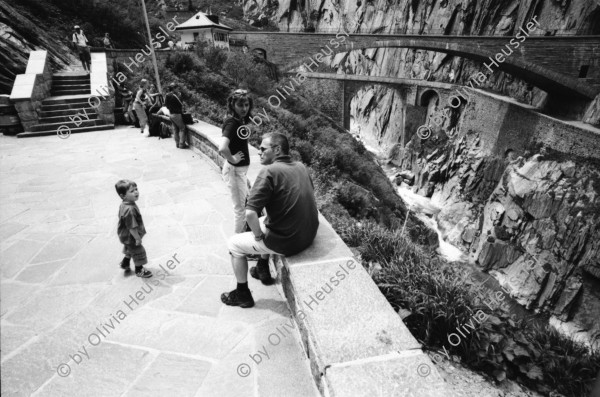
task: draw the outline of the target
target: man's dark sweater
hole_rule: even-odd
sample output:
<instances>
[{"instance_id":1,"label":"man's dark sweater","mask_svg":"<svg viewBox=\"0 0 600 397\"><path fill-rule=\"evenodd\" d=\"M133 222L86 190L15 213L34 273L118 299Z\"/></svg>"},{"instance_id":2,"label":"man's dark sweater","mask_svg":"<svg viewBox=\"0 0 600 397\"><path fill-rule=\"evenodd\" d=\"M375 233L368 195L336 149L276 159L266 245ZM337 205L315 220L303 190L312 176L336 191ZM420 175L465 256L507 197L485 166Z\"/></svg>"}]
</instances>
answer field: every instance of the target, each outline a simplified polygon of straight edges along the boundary
<instances>
[{"instance_id":1,"label":"man's dark sweater","mask_svg":"<svg viewBox=\"0 0 600 397\"><path fill-rule=\"evenodd\" d=\"M318 212L314 196L314 188L307 169L304 165L298 162L291 161L290 156L281 156L272 164L266 166L261 169L255 181L248 198L246 208L260 213L264 207L268 213L265 222L267 231L264 243L270 249L287 256L295 255L309 246L315 238L319 224L318 219Z\"/></svg>"},{"instance_id":2,"label":"man's dark sweater","mask_svg":"<svg viewBox=\"0 0 600 397\"><path fill-rule=\"evenodd\" d=\"M172 114L182 114L182 104L178 97L176 97L176 95L172 93L167 93L165 100L165 106L170 110L168 111Z\"/></svg>"}]
</instances>

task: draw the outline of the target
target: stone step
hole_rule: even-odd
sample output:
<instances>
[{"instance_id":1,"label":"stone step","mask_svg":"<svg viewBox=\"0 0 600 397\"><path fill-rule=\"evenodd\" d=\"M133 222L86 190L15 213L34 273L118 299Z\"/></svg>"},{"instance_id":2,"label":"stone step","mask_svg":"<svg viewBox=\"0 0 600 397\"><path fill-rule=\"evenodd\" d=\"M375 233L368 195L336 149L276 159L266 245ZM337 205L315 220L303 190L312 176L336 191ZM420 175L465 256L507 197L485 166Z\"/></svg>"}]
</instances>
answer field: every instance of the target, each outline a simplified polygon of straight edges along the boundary
<instances>
[{"instance_id":1,"label":"stone step","mask_svg":"<svg viewBox=\"0 0 600 397\"><path fill-rule=\"evenodd\" d=\"M81 127L71 128L70 131L71 134L77 133L97 131L107 130L114 129L114 124L106 124L102 125L99 125L87 127ZM57 129L50 130L31 132L24 132L17 134L18 139L19 138L35 137L44 136L57 135L57 131Z\"/></svg>"},{"instance_id":2,"label":"stone step","mask_svg":"<svg viewBox=\"0 0 600 397\"><path fill-rule=\"evenodd\" d=\"M79 95L90 94L90 89L88 88L64 89L58 89L52 88L51 93L52 96L62 96L75 95Z\"/></svg>"},{"instance_id":3,"label":"stone step","mask_svg":"<svg viewBox=\"0 0 600 397\"><path fill-rule=\"evenodd\" d=\"M104 121L99 119L92 120L86 120L76 124L76 123L71 121L67 122L61 122L41 124L35 125L30 128L30 132L47 131L52 130L56 132L59 128L59 127L64 126L68 127L72 129L80 127L89 127L104 124Z\"/></svg>"},{"instance_id":4,"label":"stone step","mask_svg":"<svg viewBox=\"0 0 600 397\"><path fill-rule=\"evenodd\" d=\"M53 82L52 87L53 90L58 89L88 89L89 92L90 87L90 83L82 83L70 82L63 84L64 83L59 83Z\"/></svg>"},{"instance_id":5,"label":"stone step","mask_svg":"<svg viewBox=\"0 0 600 397\"><path fill-rule=\"evenodd\" d=\"M52 111L63 110L87 108L91 108L90 104L86 101L81 101L79 102L68 103L50 104L51 105L43 104L41 107L41 111ZM98 102L94 100L93 104L95 105Z\"/></svg>"},{"instance_id":6,"label":"stone step","mask_svg":"<svg viewBox=\"0 0 600 397\"><path fill-rule=\"evenodd\" d=\"M70 97L65 98L64 96L56 97L55 96L47 98L42 101L42 105L55 105L75 103L88 102L88 99L93 95L88 94L86 95L69 95ZM97 100L93 100L93 103L97 103Z\"/></svg>"},{"instance_id":7,"label":"stone step","mask_svg":"<svg viewBox=\"0 0 600 397\"><path fill-rule=\"evenodd\" d=\"M68 116L72 116L77 122L80 119L76 117L77 112L73 112L67 115L47 116L43 116L38 120L39 124L48 124L61 123L72 122L72 119ZM91 120L97 120L99 116L95 113L91 113L87 112L87 117L83 115L79 116L83 122L89 118ZM83 114L83 112L80 113Z\"/></svg>"},{"instance_id":8,"label":"stone step","mask_svg":"<svg viewBox=\"0 0 600 397\"><path fill-rule=\"evenodd\" d=\"M76 81L80 82L85 81L89 82L90 80L90 75L88 74L73 73L71 74L53 74L53 78L52 76L53 81Z\"/></svg>"},{"instance_id":9,"label":"stone step","mask_svg":"<svg viewBox=\"0 0 600 397\"><path fill-rule=\"evenodd\" d=\"M51 110L42 110L40 113L40 117L44 118L62 116L66 116L75 115L78 113L90 115L92 114L96 114L96 110L90 106L86 103L79 106L70 108Z\"/></svg>"}]
</instances>

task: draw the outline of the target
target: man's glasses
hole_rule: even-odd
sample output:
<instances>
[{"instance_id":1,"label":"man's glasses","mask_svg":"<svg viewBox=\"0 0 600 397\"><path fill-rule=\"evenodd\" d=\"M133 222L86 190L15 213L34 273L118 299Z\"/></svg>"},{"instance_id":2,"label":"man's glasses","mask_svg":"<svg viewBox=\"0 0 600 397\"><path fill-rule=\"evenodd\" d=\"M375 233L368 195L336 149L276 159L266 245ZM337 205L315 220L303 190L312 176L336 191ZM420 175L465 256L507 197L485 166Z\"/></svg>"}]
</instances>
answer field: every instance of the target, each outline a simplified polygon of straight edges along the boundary
<instances>
[{"instance_id":1,"label":"man's glasses","mask_svg":"<svg viewBox=\"0 0 600 397\"><path fill-rule=\"evenodd\" d=\"M272 150L274 147L278 147L280 145L274 145L276 146L272 146L268 148L266 148L261 146L259 149L260 154L261 153L264 153L267 149L271 148Z\"/></svg>"}]
</instances>

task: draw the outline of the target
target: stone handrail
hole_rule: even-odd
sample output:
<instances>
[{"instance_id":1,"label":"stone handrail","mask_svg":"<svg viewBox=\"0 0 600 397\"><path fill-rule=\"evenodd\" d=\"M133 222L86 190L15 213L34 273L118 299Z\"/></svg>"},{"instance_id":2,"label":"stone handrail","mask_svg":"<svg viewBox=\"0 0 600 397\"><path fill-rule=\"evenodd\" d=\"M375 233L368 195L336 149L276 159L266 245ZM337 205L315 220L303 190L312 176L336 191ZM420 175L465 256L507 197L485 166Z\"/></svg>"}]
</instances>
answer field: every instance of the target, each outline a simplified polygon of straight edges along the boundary
<instances>
[{"instance_id":1,"label":"stone handrail","mask_svg":"<svg viewBox=\"0 0 600 397\"><path fill-rule=\"evenodd\" d=\"M52 83L52 73L48 56L46 51L31 51L29 57L25 74L17 74L10 97L18 113L22 126L26 132L30 127L38 124L39 117L38 110L41 106L41 101L50 95Z\"/></svg>"},{"instance_id":2,"label":"stone handrail","mask_svg":"<svg viewBox=\"0 0 600 397\"><path fill-rule=\"evenodd\" d=\"M107 124L114 124L115 121L114 114L115 103L114 90L112 86L112 81L109 80L109 66L107 63L107 57L105 52L91 52L91 59L90 88L90 94L97 97L101 100L96 110L99 118Z\"/></svg>"},{"instance_id":3,"label":"stone handrail","mask_svg":"<svg viewBox=\"0 0 600 397\"><path fill-rule=\"evenodd\" d=\"M300 331L304 349L310 359L312 374L321 393L325 396L393 396L397 395L432 396L446 395L444 382L429 358L381 293L363 266L354 259L353 254L323 216L319 214L320 225L315 240L311 246L299 254L289 257L275 256L269 265L277 271L277 286L286 297ZM190 145L205 154L221 168L225 160L218 153L218 146L221 136L221 129L205 122L198 122L187 126ZM250 184L254 181L260 168L258 151L251 146L248 177Z\"/></svg>"}]
</instances>

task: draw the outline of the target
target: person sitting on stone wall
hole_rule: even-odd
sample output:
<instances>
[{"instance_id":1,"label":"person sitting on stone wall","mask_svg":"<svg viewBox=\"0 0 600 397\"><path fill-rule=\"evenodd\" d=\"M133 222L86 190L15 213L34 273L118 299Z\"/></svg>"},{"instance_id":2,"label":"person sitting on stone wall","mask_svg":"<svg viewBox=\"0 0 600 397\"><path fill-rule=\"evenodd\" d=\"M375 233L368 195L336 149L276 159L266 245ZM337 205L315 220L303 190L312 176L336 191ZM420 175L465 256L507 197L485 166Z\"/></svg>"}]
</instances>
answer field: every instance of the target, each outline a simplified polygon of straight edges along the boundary
<instances>
[{"instance_id":1,"label":"person sitting on stone wall","mask_svg":"<svg viewBox=\"0 0 600 397\"><path fill-rule=\"evenodd\" d=\"M289 153L289 144L286 136L278 133L264 135L260 148L260 160L263 167L260 171L250 192L246 205L246 220L252 232L234 234L228 241L228 246L232 259L232 264L237 283L237 289L221 295L221 301L227 305L248 308L254 306L254 301L247 282L248 265L246 254L262 254L264 259L270 254L275 254L292 256L307 248L315 238L319 224L313 184L307 169L302 163L291 160ZM265 208L268 216L259 218L258 214ZM251 274L256 278L256 273L251 270Z\"/></svg>"}]
</instances>

